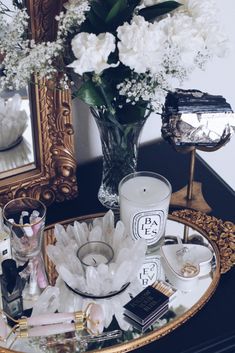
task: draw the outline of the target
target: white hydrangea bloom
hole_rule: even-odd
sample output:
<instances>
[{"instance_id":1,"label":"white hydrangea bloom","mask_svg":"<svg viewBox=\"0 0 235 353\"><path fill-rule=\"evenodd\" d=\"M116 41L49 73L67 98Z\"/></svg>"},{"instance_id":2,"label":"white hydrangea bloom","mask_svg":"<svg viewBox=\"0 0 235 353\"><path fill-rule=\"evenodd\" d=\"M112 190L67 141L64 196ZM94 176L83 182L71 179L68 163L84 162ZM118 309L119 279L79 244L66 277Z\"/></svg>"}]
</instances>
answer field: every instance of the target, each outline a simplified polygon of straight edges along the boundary
<instances>
[{"instance_id":1,"label":"white hydrangea bloom","mask_svg":"<svg viewBox=\"0 0 235 353\"><path fill-rule=\"evenodd\" d=\"M198 31L193 24L193 19L185 14L179 13L171 17L169 15L164 21L164 30L167 36L167 41L170 48L175 48L178 52L179 58L178 56L179 65L183 65L186 70L191 67L195 65L195 60L199 53L202 53L205 49L205 42L202 36Z\"/></svg>"},{"instance_id":2,"label":"white hydrangea bloom","mask_svg":"<svg viewBox=\"0 0 235 353\"><path fill-rule=\"evenodd\" d=\"M151 23L147 21L141 16L134 16L131 24L125 23L117 28L117 35L120 41L118 42L119 56L120 61L125 65L129 67L138 73L143 73L150 70L153 73L159 70L158 68L161 63L164 54L163 47L166 37L162 27L162 21L160 22Z\"/></svg>"},{"instance_id":3,"label":"white hydrangea bloom","mask_svg":"<svg viewBox=\"0 0 235 353\"><path fill-rule=\"evenodd\" d=\"M201 35L205 43L205 48L207 51L209 57L215 55L222 57L228 50L228 38L221 27L220 22L218 16L218 9L216 5L216 1L214 0L201 1L197 0L181 0L184 6L181 7L181 10L186 11L188 15L192 17L193 21L193 27L197 30L199 35Z\"/></svg>"},{"instance_id":4,"label":"white hydrangea bloom","mask_svg":"<svg viewBox=\"0 0 235 353\"><path fill-rule=\"evenodd\" d=\"M108 58L111 52L115 52L115 37L110 33L102 33L97 36L94 34L90 34L85 32L81 32L75 36L72 40L72 49L74 54L77 59L67 66L74 69L75 73L81 75L87 72L96 72L94 73L99 74L104 70L110 67L117 66L114 64L108 64Z\"/></svg>"}]
</instances>

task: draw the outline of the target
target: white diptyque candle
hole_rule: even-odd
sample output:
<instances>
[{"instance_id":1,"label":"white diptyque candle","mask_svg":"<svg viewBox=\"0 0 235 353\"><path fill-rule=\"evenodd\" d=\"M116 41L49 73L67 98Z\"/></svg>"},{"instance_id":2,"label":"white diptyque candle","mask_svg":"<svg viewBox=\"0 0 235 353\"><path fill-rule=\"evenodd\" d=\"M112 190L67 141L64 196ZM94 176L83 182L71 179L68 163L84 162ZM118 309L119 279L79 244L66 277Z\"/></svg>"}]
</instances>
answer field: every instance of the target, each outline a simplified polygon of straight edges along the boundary
<instances>
[{"instance_id":1,"label":"white diptyque candle","mask_svg":"<svg viewBox=\"0 0 235 353\"><path fill-rule=\"evenodd\" d=\"M151 172L136 172L138 173L133 173L127 176L120 182L119 189L120 213L120 218L126 228L127 233L131 235L132 239L135 240L142 238L146 239L148 247L155 247L164 236L165 228L168 212L171 193L171 186L168 180L158 174Z\"/></svg>"}]
</instances>

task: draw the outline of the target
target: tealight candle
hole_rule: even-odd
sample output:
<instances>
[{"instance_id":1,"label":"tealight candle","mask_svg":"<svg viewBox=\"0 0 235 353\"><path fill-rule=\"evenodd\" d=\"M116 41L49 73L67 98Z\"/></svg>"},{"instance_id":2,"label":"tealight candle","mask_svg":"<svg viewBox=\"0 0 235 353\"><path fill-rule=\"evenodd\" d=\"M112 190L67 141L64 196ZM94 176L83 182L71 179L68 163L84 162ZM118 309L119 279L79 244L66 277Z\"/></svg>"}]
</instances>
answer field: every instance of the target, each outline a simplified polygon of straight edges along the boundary
<instances>
[{"instance_id":1,"label":"tealight candle","mask_svg":"<svg viewBox=\"0 0 235 353\"><path fill-rule=\"evenodd\" d=\"M114 255L114 252L111 246L104 242L100 241L93 241L83 244L78 250L77 255L82 264L86 266L91 266L96 267L100 265L101 264L108 264L112 259Z\"/></svg>"},{"instance_id":2,"label":"tealight candle","mask_svg":"<svg viewBox=\"0 0 235 353\"><path fill-rule=\"evenodd\" d=\"M135 240L142 238L146 239L148 247L156 247L161 241L163 239L168 212L171 193L171 186L168 180L161 175L151 172L136 172L128 175L121 180L119 187L120 219L124 224L128 233Z\"/></svg>"}]
</instances>

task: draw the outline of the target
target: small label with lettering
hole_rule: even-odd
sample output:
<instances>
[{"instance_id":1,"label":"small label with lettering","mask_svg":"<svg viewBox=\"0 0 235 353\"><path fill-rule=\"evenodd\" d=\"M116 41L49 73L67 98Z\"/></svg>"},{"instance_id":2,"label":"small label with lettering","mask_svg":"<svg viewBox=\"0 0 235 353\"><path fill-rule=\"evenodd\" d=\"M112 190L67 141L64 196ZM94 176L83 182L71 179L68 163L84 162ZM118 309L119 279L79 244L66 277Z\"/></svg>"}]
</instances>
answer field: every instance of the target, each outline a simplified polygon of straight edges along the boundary
<instances>
[{"instance_id":1,"label":"small label with lettering","mask_svg":"<svg viewBox=\"0 0 235 353\"><path fill-rule=\"evenodd\" d=\"M156 243L161 237L163 233L164 229L165 221L166 216L164 211L162 210L152 210L150 211L143 211L136 214L134 216L132 220L132 235L134 240L138 240L139 238L143 238L147 240L147 245L151 245Z\"/></svg>"},{"instance_id":2,"label":"small label with lettering","mask_svg":"<svg viewBox=\"0 0 235 353\"><path fill-rule=\"evenodd\" d=\"M160 259L160 255L149 256L147 255L138 275L140 282L143 288L153 284L157 280L165 280L164 272L161 263Z\"/></svg>"}]
</instances>

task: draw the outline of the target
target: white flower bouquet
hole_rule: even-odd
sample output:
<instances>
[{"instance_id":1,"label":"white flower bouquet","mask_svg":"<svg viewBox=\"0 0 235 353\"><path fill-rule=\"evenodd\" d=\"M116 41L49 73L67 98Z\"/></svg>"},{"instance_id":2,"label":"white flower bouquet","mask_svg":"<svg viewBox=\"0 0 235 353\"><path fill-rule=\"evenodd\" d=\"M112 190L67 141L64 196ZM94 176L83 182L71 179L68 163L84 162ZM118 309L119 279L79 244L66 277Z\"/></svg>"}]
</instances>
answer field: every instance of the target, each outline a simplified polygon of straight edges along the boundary
<instances>
[{"instance_id":1,"label":"white flower bouquet","mask_svg":"<svg viewBox=\"0 0 235 353\"><path fill-rule=\"evenodd\" d=\"M206 62L213 56L222 56L227 48L227 41L221 30L216 15L217 11L214 0L181 0L175 1L149 0L69 0L64 6L64 10L57 16L58 26L57 39L53 42L37 43L26 38L28 16L26 10L22 8L21 1L13 1L19 8L10 26L3 19L3 15L0 15L0 55L4 56L1 66L0 89L9 88L19 88L26 85L33 73L51 79L56 72L62 72L61 88L67 88L69 84L73 85L73 93L98 111L103 120L114 121L118 124L123 124L145 118L148 112L158 110L160 99L172 86L176 80L182 81L196 68L203 68ZM74 77L79 77L79 85Z\"/></svg>"}]
</instances>

